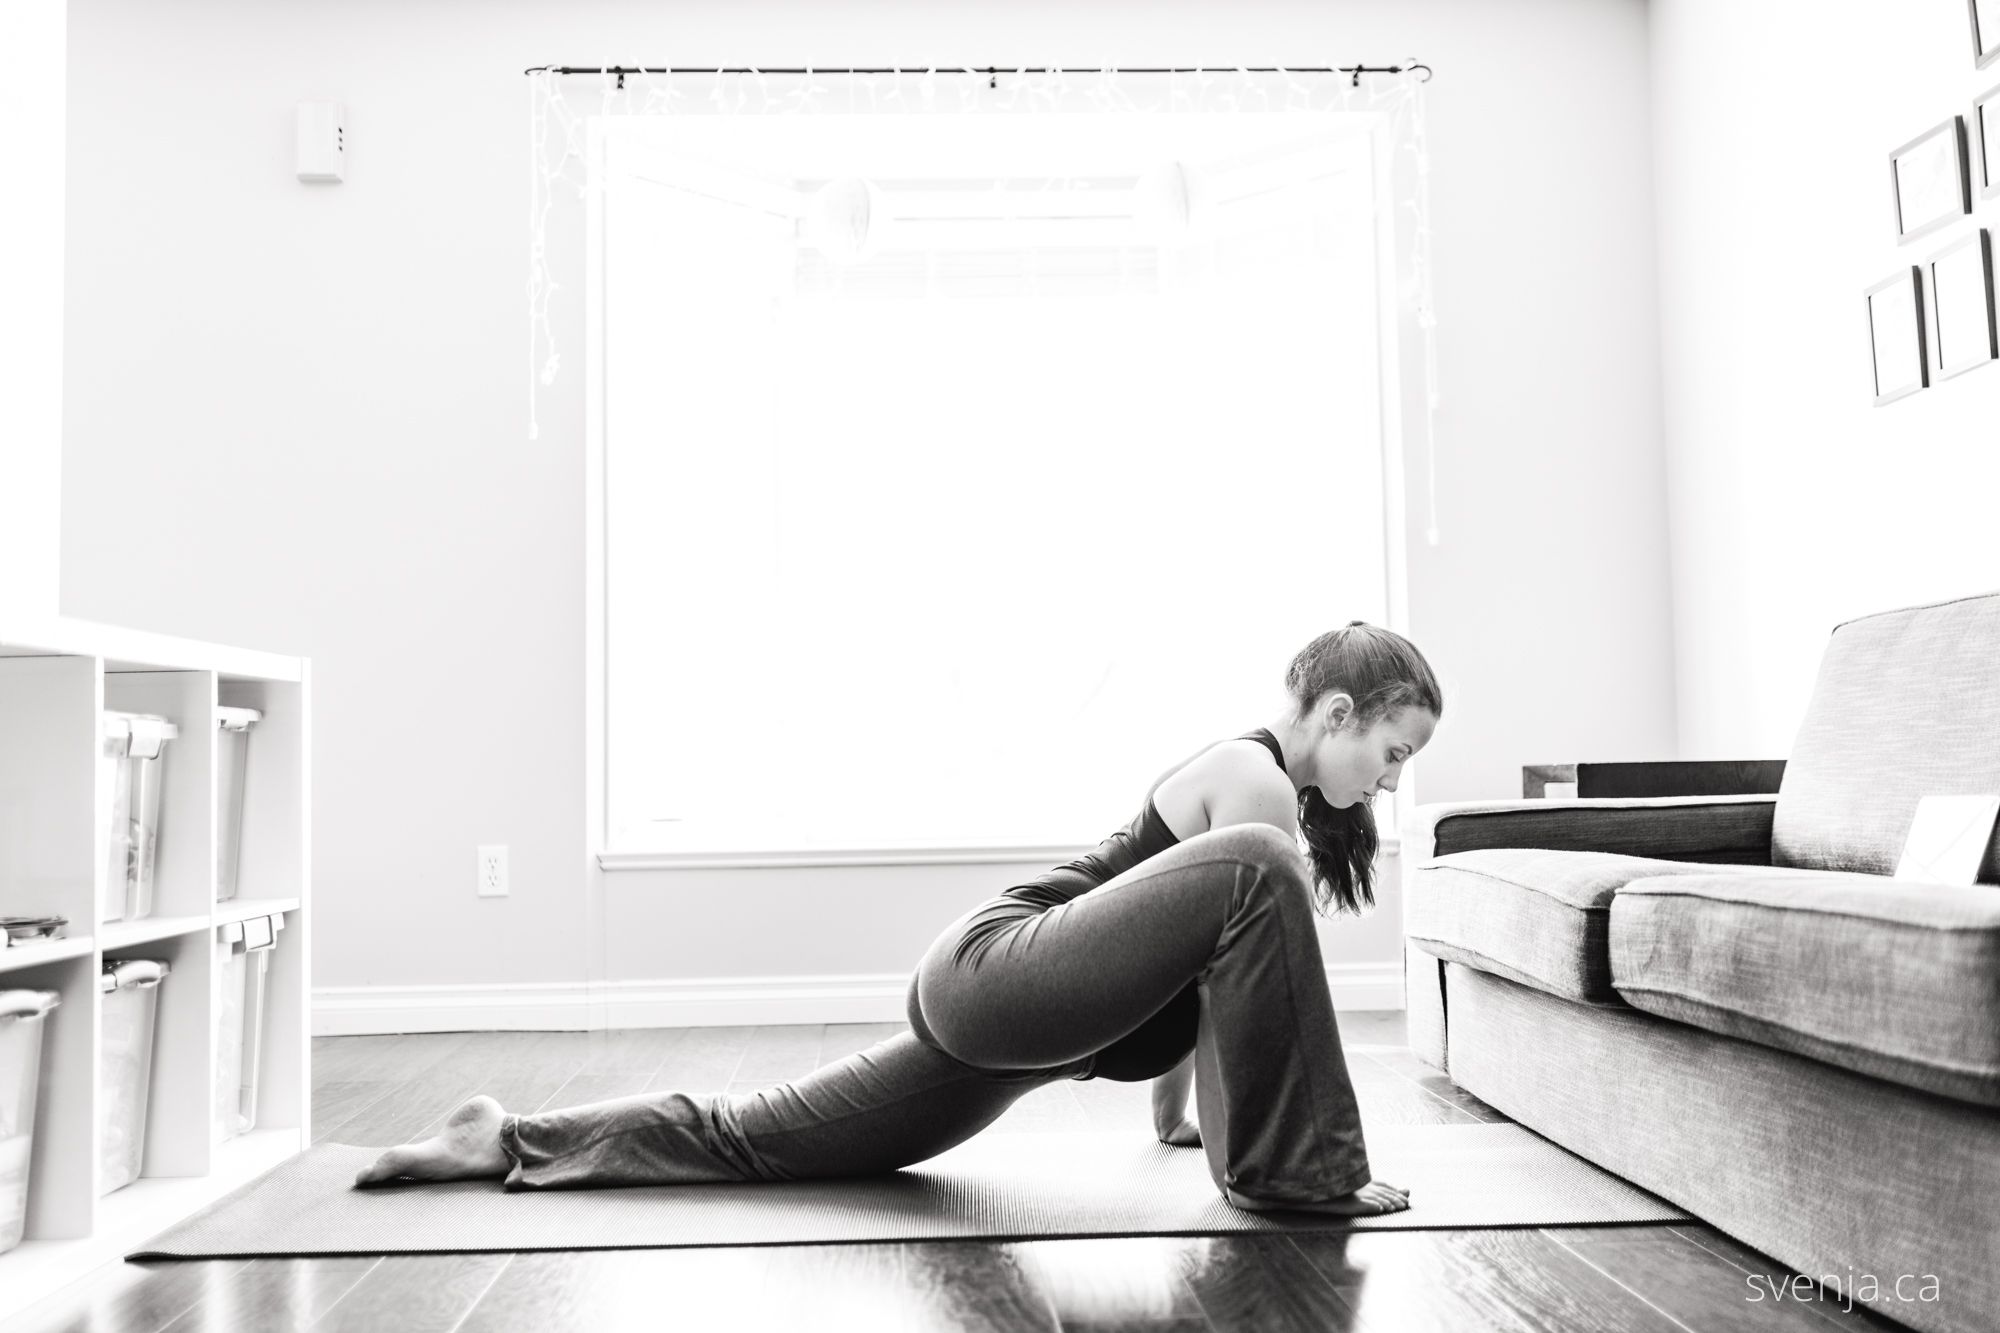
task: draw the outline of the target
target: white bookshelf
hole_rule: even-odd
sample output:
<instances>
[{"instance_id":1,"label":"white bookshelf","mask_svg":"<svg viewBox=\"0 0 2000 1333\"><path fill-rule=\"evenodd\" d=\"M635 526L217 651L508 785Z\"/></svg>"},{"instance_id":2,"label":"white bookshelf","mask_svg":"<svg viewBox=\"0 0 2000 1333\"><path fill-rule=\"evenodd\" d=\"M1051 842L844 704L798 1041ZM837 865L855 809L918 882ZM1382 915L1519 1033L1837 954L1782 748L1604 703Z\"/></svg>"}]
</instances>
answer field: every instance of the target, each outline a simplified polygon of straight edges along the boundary
<instances>
[{"instance_id":1,"label":"white bookshelf","mask_svg":"<svg viewBox=\"0 0 2000 1333\"><path fill-rule=\"evenodd\" d=\"M0 1257L0 1321L109 1260L301 1150L310 1140L310 664L305 660L54 617L0 622L0 915L59 913L70 919L67 938L0 950L0 989L56 990L62 1003L46 1017L24 1241ZM166 748L152 916L134 921L103 922L107 885L99 826L101 713L106 709L165 714L180 727ZM159 990L142 1178L121 1190L98 1197L99 977L105 958L159 958L172 968ZM212 1106L221 974L213 963L218 926L270 913L285 919L269 967L256 1129L219 1141ZM232 705L263 713L249 740L238 898L218 904L217 712Z\"/></svg>"}]
</instances>

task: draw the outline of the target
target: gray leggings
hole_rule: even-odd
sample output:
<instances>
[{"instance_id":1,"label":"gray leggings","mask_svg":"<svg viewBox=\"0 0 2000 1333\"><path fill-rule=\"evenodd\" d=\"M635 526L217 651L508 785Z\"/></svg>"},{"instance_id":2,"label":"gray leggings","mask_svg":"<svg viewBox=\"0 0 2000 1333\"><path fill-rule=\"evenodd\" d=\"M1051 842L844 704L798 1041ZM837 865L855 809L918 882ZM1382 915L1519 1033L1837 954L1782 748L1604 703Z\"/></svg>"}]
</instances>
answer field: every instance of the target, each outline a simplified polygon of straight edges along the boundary
<instances>
[{"instance_id":1,"label":"gray leggings","mask_svg":"<svg viewBox=\"0 0 2000 1333\"><path fill-rule=\"evenodd\" d=\"M909 989L912 1029L790 1082L748 1094L650 1093L544 1113L507 1116L500 1137L514 1163L505 1183L515 1189L841 1177L886 1172L936 1156L988 1126L1022 1095L1055 1081L1093 1076L1098 1057L1146 1025L1192 983L1200 1000L1192 1044L1203 1149L1218 1190L1261 1203L1316 1203L1352 1192L1371 1179L1358 1111L1346 1068L1315 930L1306 864L1292 837L1269 825L1244 823L1188 838L1066 904L1008 923L979 957L954 962L963 930L989 903L964 915L934 941L917 968Z\"/></svg>"}]
</instances>

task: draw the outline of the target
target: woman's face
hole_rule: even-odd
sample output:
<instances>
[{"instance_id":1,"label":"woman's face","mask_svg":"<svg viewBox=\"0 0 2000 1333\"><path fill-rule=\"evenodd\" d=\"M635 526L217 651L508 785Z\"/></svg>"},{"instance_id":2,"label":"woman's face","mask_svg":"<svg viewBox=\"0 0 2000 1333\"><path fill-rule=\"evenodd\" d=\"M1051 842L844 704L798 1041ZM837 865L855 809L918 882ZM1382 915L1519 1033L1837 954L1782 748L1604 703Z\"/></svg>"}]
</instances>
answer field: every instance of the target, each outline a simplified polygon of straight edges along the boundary
<instances>
[{"instance_id":1,"label":"woman's face","mask_svg":"<svg viewBox=\"0 0 2000 1333\"><path fill-rule=\"evenodd\" d=\"M1328 805L1344 809L1371 799L1378 792L1396 790L1406 761L1428 743L1437 724L1437 716L1427 708L1411 706L1385 714L1366 730L1355 729L1351 697L1341 692L1319 702L1320 717L1326 726L1315 749L1317 785Z\"/></svg>"}]
</instances>

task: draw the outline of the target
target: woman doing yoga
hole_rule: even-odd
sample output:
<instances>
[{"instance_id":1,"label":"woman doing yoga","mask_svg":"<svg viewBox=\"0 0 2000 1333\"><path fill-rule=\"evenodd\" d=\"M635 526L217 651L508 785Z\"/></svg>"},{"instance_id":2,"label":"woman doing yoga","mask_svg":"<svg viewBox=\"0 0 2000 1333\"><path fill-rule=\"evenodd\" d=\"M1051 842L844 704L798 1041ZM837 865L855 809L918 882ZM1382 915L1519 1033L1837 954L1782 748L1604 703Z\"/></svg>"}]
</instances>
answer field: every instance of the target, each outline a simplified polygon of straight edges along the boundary
<instances>
[{"instance_id":1,"label":"woman doing yoga","mask_svg":"<svg viewBox=\"0 0 2000 1333\"><path fill-rule=\"evenodd\" d=\"M1369 1214L1408 1208L1408 1192L1373 1180L1315 932L1313 911L1370 906L1377 838L1370 798L1396 788L1404 763L1429 741L1443 707L1437 680L1421 654L1401 635L1357 621L1316 638L1293 658L1284 681L1288 704L1269 726L1209 745L1160 776L1135 819L1088 854L983 903L948 926L920 960L907 991L908 1030L793 1081L748 1094L650 1093L535 1114L512 1114L480 1095L456 1108L437 1137L385 1151L355 1183L500 1177L513 1189L821 1178L877 1174L927 1160L972 1137L1026 1093L1060 1079L1153 1080L1154 1127L1161 1142L1203 1148L1212 1179L1228 1201L1243 1209ZM1190 1081L1198 1091L1198 1127L1186 1118Z\"/></svg>"}]
</instances>

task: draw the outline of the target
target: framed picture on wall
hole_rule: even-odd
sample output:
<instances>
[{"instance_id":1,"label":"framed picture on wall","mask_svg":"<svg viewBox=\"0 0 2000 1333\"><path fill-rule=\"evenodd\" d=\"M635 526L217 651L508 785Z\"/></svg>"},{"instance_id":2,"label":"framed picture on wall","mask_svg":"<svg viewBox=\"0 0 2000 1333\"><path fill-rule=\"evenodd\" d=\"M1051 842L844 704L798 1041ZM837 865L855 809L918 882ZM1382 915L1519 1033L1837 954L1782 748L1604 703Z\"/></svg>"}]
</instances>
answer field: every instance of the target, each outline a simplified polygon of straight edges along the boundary
<instances>
[{"instance_id":1,"label":"framed picture on wall","mask_svg":"<svg viewBox=\"0 0 2000 1333\"><path fill-rule=\"evenodd\" d=\"M1976 65L1982 69L2000 58L2000 0L1968 0Z\"/></svg>"},{"instance_id":2,"label":"framed picture on wall","mask_svg":"<svg viewBox=\"0 0 2000 1333\"><path fill-rule=\"evenodd\" d=\"M1892 196L1899 244L1930 233L1971 213L1963 118L1955 115L1891 153Z\"/></svg>"},{"instance_id":3,"label":"framed picture on wall","mask_svg":"<svg viewBox=\"0 0 2000 1333\"><path fill-rule=\"evenodd\" d=\"M1913 265L1895 276L1867 289L1865 295L1871 347L1874 402L1878 407L1929 386L1921 270Z\"/></svg>"},{"instance_id":4,"label":"framed picture on wall","mask_svg":"<svg viewBox=\"0 0 2000 1333\"><path fill-rule=\"evenodd\" d=\"M1980 199L2000 196L2000 86L1983 95L1975 102L1968 134L1975 164L1973 172Z\"/></svg>"},{"instance_id":5,"label":"framed picture on wall","mask_svg":"<svg viewBox=\"0 0 2000 1333\"><path fill-rule=\"evenodd\" d=\"M1990 232L1980 227L1975 233L1940 250L1923 264L1929 289L1927 305L1930 316L1929 363L1934 378L1947 378L2000 359L2000 337L1996 337Z\"/></svg>"}]
</instances>

